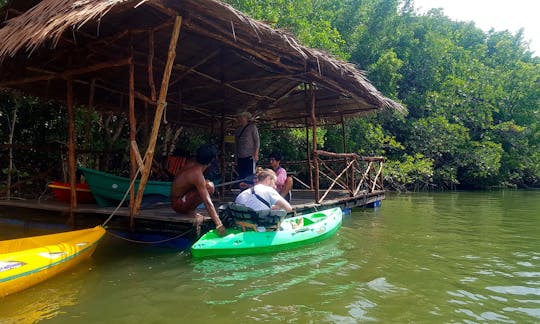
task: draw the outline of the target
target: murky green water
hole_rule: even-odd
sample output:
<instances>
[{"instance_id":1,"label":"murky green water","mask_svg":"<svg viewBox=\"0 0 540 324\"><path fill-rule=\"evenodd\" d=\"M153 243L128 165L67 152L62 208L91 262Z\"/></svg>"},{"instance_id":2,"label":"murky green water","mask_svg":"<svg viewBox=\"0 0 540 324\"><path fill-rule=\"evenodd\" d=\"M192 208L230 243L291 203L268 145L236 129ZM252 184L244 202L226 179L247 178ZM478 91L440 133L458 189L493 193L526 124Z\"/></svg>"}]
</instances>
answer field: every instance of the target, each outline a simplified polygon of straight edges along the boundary
<instances>
[{"instance_id":1,"label":"murky green water","mask_svg":"<svg viewBox=\"0 0 540 324\"><path fill-rule=\"evenodd\" d=\"M167 249L136 246L108 237L100 243L93 259L66 273L25 291L0 300L0 323L22 323L42 320L52 323L243 323L262 322L335 323L377 322L388 323L471 323L486 322L509 323L540 323L540 191L502 191L477 193L425 193L389 196L378 209L354 210L352 215L345 218L343 226L335 237L310 247L278 254L221 259L193 260L188 253ZM0 224L0 236L14 230Z\"/></svg>"}]
</instances>

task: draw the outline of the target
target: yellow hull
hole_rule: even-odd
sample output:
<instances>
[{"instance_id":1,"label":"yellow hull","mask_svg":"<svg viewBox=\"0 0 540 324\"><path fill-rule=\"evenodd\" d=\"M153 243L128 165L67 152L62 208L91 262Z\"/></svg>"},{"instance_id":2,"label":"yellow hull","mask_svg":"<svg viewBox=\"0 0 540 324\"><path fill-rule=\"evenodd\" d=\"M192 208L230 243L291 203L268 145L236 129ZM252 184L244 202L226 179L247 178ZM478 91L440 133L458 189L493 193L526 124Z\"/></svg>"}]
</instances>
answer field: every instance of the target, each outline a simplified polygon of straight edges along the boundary
<instances>
[{"instance_id":1,"label":"yellow hull","mask_svg":"<svg viewBox=\"0 0 540 324\"><path fill-rule=\"evenodd\" d=\"M99 225L94 228L40 236L10 240L0 241L0 297L8 295L25 289L46 280L55 275L77 264L82 260L89 257L94 251L100 238L104 235L105 229Z\"/></svg>"}]
</instances>

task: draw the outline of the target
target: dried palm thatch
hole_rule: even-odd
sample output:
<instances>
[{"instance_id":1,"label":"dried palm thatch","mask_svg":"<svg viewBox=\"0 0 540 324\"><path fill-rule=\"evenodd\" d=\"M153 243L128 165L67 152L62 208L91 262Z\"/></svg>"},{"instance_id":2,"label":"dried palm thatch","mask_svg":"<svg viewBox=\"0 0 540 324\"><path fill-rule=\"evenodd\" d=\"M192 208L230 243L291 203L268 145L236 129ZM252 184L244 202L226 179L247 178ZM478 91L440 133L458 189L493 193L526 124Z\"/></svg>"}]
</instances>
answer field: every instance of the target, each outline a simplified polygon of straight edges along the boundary
<instances>
[{"instance_id":1,"label":"dried palm thatch","mask_svg":"<svg viewBox=\"0 0 540 324\"><path fill-rule=\"evenodd\" d=\"M173 21L177 15L184 18L169 88L167 114L181 124L211 125L217 121L233 117L241 110L249 110L261 119L279 126L295 126L304 125L310 114L306 104L307 97L306 84L315 89L316 115L323 122L330 122L384 108L403 109L399 104L383 96L354 65L339 60L320 50L308 48L299 44L292 35L249 17L228 5L216 0L14 0L0 11L0 17L7 17L0 29L0 88L14 88L42 97L63 99L65 95L65 79L74 78L76 99L79 104L90 104L100 109L126 111L129 91L129 65L134 64L137 108L140 112L145 105L156 105L155 82L161 78Z\"/></svg>"}]
</instances>

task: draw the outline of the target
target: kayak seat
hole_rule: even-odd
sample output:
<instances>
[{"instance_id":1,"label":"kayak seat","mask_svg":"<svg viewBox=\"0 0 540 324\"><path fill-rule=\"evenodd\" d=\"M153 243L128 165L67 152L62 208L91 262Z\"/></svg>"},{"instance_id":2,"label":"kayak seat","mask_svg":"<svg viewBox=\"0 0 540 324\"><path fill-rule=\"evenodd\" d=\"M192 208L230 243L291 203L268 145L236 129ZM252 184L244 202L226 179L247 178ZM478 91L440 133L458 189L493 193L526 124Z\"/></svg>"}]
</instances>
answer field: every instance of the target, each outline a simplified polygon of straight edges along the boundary
<instances>
[{"instance_id":1,"label":"kayak seat","mask_svg":"<svg viewBox=\"0 0 540 324\"><path fill-rule=\"evenodd\" d=\"M248 228L256 231L258 227L264 227L267 229L277 229L280 223L286 216L287 212L283 210L266 210L256 211L241 204L233 204L228 205L228 212L233 218L237 226L241 227L244 232Z\"/></svg>"}]
</instances>

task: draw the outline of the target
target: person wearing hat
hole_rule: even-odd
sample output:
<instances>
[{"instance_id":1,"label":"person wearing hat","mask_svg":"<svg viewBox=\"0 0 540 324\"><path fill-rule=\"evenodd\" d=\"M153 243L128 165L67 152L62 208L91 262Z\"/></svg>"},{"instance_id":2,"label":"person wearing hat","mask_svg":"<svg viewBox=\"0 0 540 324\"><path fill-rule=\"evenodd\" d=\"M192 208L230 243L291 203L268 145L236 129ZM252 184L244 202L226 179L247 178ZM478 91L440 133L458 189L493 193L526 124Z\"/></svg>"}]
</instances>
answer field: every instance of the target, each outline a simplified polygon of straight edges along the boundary
<instances>
[{"instance_id":1,"label":"person wearing hat","mask_svg":"<svg viewBox=\"0 0 540 324\"><path fill-rule=\"evenodd\" d=\"M198 227L202 223L203 215L194 212L197 206L204 203L209 215L213 221L220 236L226 235L226 230L219 217L213 204L210 196L214 191L214 186L212 182L205 179L204 173L211 164L217 153L215 147L206 143L198 148L195 161L188 163L178 171L171 187L171 206L176 212L189 215L195 218L194 225Z\"/></svg>"},{"instance_id":2,"label":"person wearing hat","mask_svg":"<svg viewBox=\"0 0 540 324\"><path fill-rule=\"evenodd\" d=\"M275 172L277 177L276 182L276 189L282 197L284 197L286 201L291 202L291 194L292 186L293 182L292 177L288 177L286 170L280 165L281 159L281 154L278 152L272 152L269 156L269 160L271 168Z\"/></svg>"},{"instance_id":3,"label":"person wearing hat","mask_svg":"<svg viewBox=\"0 0 540 324\"><path fill-rule=\"evenodd\" d=\"M251 122L250 123L251 115L248 111L240 113L237 117L237 121L239 126L235 133L235 153L237 165L236 166L238 175L238 179L252 178L255 172L255 165L259 158L259 150L260 144L259 137L259 133L255 123ZM246 183L252 183L249 179Z\"/></svg>"}]
</instances>

